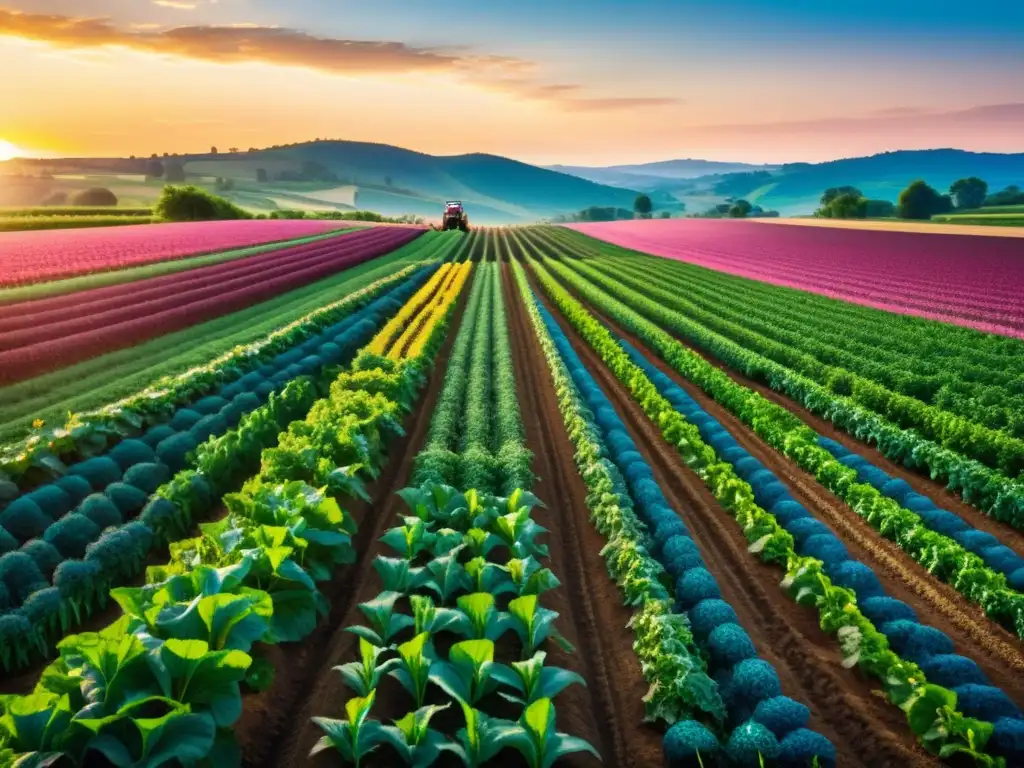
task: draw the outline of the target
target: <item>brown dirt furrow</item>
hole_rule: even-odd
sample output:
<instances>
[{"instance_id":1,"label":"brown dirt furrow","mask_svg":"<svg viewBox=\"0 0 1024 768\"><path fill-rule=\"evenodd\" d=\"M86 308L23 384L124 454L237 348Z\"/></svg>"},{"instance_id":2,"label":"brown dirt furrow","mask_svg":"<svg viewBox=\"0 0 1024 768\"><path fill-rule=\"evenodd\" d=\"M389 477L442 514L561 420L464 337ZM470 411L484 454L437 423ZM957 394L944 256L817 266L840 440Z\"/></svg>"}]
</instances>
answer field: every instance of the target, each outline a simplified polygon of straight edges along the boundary
<instances>
[{"instance_id":1,"label":"brown dirt furrow","mask_svg":"<svg viewBox=\"0 0 1024 768\"><path fill-rule=\"evenodd\" d=\"M442 388L447 364L469 291L463 291L449 326L447 338L438 355L426 391L403 424L406 434L389 446L389 459L382 473L368 489L372 501L356 503L347 508L359 526L354 543L358 561L339 570L331 582L321 587L331 606L331 615L304 642L267 648L277 670L273 686L262 694L246 696L243 716L234 729L243 750L243 764L250 767L310 765L309 752L322 733L311 721L312 716L344 718L344 702L351 696L333 667L356 657L357 637L343 629L363 621L357 603L373 598L378 593L372 564L380 546L377 540L396 521L405 504L394 492L404 487L410 477L416 455L426 437L433 411Z\"/></svg>"},{"instance_id":2,"label":"brown dirt furrow","mask_svg":"<svg viewBox=\"0 0 1024 768\"><path fill-rule=\"evenodd\" d=\"M663 438L600 358L583 342L568 323L548 304L576 351L609 396L673 508L680 512L699 548L709 570L716 576L723 598L733 606L761 656L776 668L785 694L807 705L813 713L809 727L828 737L837 748L840 766L902 765L933 766L941 764L915 743L902 712L883 700L868 680L854 670L843 669L837 643L820 629L815 610L798 606L777 586L782 576L777 568L763 564L747 551L747 543L735 522Z\"/></svg>"},{"instance_id":3,"label":"brown dirt furrow","mask_svg":"<svg viewBox=\"0 0 1024 768\"><path fill-rule=\"evenodd\" d=\"M793 497L815 516L831 527L846 545L852 557L863 562L875 571L888 594L913 606L922 622L940 628L950 636L958 652L975 660L993 682L1003 689L1018 705L1024 705L1024 648L1016 637L987 618L979 607L969 602L952 587L939 581L900 549L898 545L882 536L844 502L821 485L814 477L780 454L735 416L674 370L640 340L599 312L592 305L584 305L608 327L642 351L655 366L682 387L750 453L776 475Z\"/></svg>"},{"instance_id":4,"label":"brown dirt furrow","mask_svg":"<svg viewBox=\"0 0 1024 768\"><path fill-rule=\"evenodd\" d=\"M589 521L586 503L587 490L573 461L574 448L564 429L555 392L547 372L547 365L507 263L502 266L520 407L523 415L528 447L534 452L533 468L537 478L535 491L548 507L550 566L563 584L548 607L559 612L562 632L572 631L576 653L554 663L575 669L587 682L586 697L581 689L568 689L559 699L559 728L588 739L600 750L605 765L637 768L661 765L661 731L645 723L642 699L648 689L632 646L633 632L625 626L631 617L599 554L605 542ZM580 763L594 764L593 759L581 759Z\"/></svg>"}]
</instances>

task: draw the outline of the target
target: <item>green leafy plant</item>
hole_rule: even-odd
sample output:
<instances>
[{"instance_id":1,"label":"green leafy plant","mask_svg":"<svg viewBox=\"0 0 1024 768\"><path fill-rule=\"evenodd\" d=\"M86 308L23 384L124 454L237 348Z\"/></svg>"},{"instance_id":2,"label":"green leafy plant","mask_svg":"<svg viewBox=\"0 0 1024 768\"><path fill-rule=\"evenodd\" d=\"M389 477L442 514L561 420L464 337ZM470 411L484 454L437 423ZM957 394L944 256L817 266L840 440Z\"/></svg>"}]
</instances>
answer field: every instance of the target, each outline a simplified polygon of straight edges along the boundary
<instances>
[{"instance_id":1,"label":"green leafy plant","mask_svg":"<svg viewBox=\"0 0 1024 768\"><path fill-rule=\"evenodd\" d=\"M430 720L439 712L447 709L450 703L443 706L429 705L408 713L400 719L395 721L394 726L386 726L384 730L385 737L390 745L398 752L405 764L417 768L425 768L434 764L444 750L450 749L450 742L441 732L429 727Z\"/></svg>"},{"instance_id":2,"label":"green leafy plant","mask_svg":"<svg viewBox=\"0 0 1024 768\"><path fill-rule=\"evenodd\" d=\"M546 639L550 638L559 644L566 652L571 652L574 648L555 630L554 623L558 613L541 607L536 594L528 594L510 601L508 608L512 626L519 636L525 656L531 656Z\"/></svg>"},{"instance_id":3,"label":"green leafy plant","mask_svg":"<svg viewBox=\"0 0 1024 768\"><path fill-rule=\"evenodd\" d=\"M358 626L347 627L347 630L365 639L372 644L379 647L386 647L390 644L393 637L404 629L413 625L414 621L410 616L395 612L395 603L402 597L401 593L388 591L382 593L372 600L362 603L358 606L371 625L370 627Z\"/></svg>"},{"instance_id":4,"label":"green leafy plant","mask_svg":"<svg viewBox=\"0 0 1024 768\"><path fill-rule=\"evenodd\" d=\"M359 637L360 660L334 667L341 675L346 685L355 692L357 696L366 697L375 689L383 676L399 666L401 662L398 658L387 659L381 662L379 657L388 652L387 648L375 646L363 637Z\"/></svg>"},{"instance_id":5,"label":"green leafy plant","mask_svg":"<svg viewBox=\"0 0 1024 768\"><path fill-rule=\"evenodd\" d=\"M313 722L325 733L310 752L310 758L328 749L335 749L347 763L352 763L358 768L364 758L387 740L385 728L382 724L368 717L375 701L376 691L374 690L366 697L358 697L348 700L345 706L348 719L342 720L314 717Z\"/></svg>"},{"instance_id":6,"label":"green leafy plant","mask_svg":"<svg viewBox=\"0 0 1024 768\"><path fill-rule=\"evenodd\" d=\"M512 744L523 756L531 768L549 768L556 761L565 755L585 751L600 759L600 755L595 748L583 739L557 732L555 728L555 706L548 697L535 700L526 708L519 722L520 728L512 740Z\"/></svg>"},{"instance_id":7,"label":"green leafy plant","mask_svg":"<svg viewBox=\"0 0 1024 768\"><path fill-rule=\"evenodd\" d=\"M461 596L457 600L457 607L463 618L455 630L461 635L470 639L483 639L495 641L512 628L512 622L509 614L496 608L494 594L479 592Z\"/></svg>"},{"instance_id":8,"label":"green leafy plant","mask_svg":"<svg viewBox=\"0 0 1024 768\"><path fill-rule=\"evenodd\" d=\"M494 661L494 642L486 639L464 641L454 644L450 650L448 661L437 661L431 674L431 681L443 689L456 700L475 706L482 698L497 689L499 685L512 685L514 674L510 668Z\"/></svg>"},{"instance_id":9,"label":"green leafy plant","mask_svg":"<svg viewBox=\"0 0 1024 768\"><path fill-rule=\"evenodd\" d=\"M543 651L538 651L531 657L523 661L514 662L510 665L516 676L509 679L509 684L517 688L519 696L503 692L499 694L509 700L526 706L539 699L552 699L570 685L575 684L586 685L584 679L576 673L569 670L543 665L547 654Z\"/></svg>"},{"instance_id":10,"label":"green leafy plant","mask_svg":"<svg viewBox=\"0 0 1024 768\"><path fill-rule=\"evenodd\" d=\"M428 632L422 632L409 641L398 646L400 664L394 669L389 672L413 696L417 707L423 707L427 686L431 679L431 668L434 663L433 652L428 643L430 636Z\"/></svg>"}]
</instances>

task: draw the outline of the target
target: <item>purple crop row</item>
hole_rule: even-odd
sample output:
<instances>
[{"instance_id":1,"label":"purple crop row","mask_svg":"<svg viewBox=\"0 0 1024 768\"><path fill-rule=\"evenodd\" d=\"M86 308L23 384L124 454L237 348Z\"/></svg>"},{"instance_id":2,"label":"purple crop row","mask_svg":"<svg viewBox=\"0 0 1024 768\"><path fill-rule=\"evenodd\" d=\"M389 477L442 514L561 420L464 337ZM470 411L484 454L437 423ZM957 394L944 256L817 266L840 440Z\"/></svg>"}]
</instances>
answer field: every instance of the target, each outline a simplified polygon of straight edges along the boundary
<instances>
[{"instance_id":1,"label":"purple crop row","mask_svg":"<svg viewBox=\"0 0 1024 768\"><path fill-rule=\"evenodd\" d=\"M1014 238L792 226L738 221L693 219L689 220L646 220L570 225L575 230L616 245L778 285L795 288L890 311L944 321L989 332L1024 338L1024 242Z\"/></svg>"},{"instance_id":2,"label":"purple crop row","mask_svg":"<svg viewBox=\"0 0 1024 768\"><path fill-rule=\"evenodd\" d=\"M0 287L8 287L181 258L224 250L258 245L313 235L348 226L346 222L303 220L241 220L236 221L175 223L128 227L0 233Z\"/></svg>"},{"instance_id":3,"label":"purple crop row","mask_svg":"<svg viewBox=\"0 0 1024 768\"><path fill-rule=\"evenodd\" d=\"M389 228L373 241L350 248L348 238L332 242L332 256L307 267L292 265L286 271L271 278L246 281L245 285L229 290L218 290L214 296L183 303L180 295L171 291L167 294L171 301L146 301L132 307L131 316L119 322L81 332L67 331L57 338L48 332L41 334L38 343L0 352L0 384L16 382L161 335L173 332L256 304L389 252L409 242L422 233L421 229Z\"/></svg>"},{"instance_id":4,"label":"purple crop row","mask_svg":"<svg viewBox=\"0 0 1024 768\"><path fill-rule=\"evenodd\" d=\"M41 302L29 302L10 306L23 309L18 316L0 318L0 351L21 347L43 340L111 325L137 316L137 307L145 304L148 314L174 306L186 304L230 292L247 284L271 279L299 268L305 269L335 260L339 253L369 247L377 243L393 241L392 230L369 229L339 237L284 249L217 265L90 291L79 292L47 300L66 306L34 311Z\"/></svg>"}]
</instances>

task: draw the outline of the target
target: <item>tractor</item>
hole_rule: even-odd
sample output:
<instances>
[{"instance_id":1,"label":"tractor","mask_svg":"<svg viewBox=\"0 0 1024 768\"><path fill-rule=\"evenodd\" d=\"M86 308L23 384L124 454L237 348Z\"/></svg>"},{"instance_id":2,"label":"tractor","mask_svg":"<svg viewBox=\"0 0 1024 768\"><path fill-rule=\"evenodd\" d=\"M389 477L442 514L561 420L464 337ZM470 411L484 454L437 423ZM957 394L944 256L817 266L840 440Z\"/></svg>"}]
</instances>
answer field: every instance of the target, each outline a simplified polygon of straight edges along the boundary
<instances>
[{"instance_id":1,"label":"tractor","mask_svg":"<svg viewBox=\"0 0 1024 768\"><path fill-rule=\"evenodd\" d=\"M465 211L461 201L446 201L443 216L441 231L458 229L466 233L469 229L468 216Z\"/></svg>"}]
</instances>

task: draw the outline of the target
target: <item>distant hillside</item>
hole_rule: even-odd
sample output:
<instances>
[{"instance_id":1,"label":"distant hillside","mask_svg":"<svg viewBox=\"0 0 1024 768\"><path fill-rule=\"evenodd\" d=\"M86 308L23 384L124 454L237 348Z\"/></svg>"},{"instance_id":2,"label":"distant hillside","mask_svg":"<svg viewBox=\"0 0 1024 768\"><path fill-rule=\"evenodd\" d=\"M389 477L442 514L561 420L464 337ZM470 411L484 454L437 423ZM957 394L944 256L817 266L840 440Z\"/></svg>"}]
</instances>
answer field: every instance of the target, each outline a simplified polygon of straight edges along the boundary
<instances>
[{"instance_id":1,"label":"distant hillside","mask_svg":"<svg viewBox=\"0 0 1024 768\"><path fill-rule=\"evenodd\" d=\"M434 156L384 144L338 141L319 141L261 150L198 154L159 159L161 163L182 165L188 181L212 187L218 178L230 180L230 189L222 193L236 202L259 211L280 208L335 209L365 208L388 215L417 214L434 220L439 217L443 200L462 199L473 222L485 224L529 222L572 212L594 205L632 208L637 191L606 185L493 155ZM156 196L164 181L138 176L145 172L146 159L19 161L18 166L25 173L46 172L55 176L53 183L69 187L100 184L113 187L122 199L143 203ZM658 200L672 200L662 193Z\"/></svg>"},{"instance_id":2,"label":"distant hillside","mask_svg":"<svg viewBox=\"0 0 1024 768\"><path fill-rule=\"evenodd\" d=\"M1024 154L977 153L953 149L895 151L867 157L851 158L816 164L796 163L773 167L749 167L741 172L717 173L686 179L658 179L643 186L635 181L631 186L651 192L671 194L685 203L689 212L698 212L729 197L744 198L764 208L778 210L784 215L800 215L812 213L817 207L822 192L829 187L853 185L869 197L895 202L899 194L911 181L920 178L944 193L953 181L968 176L977 176L987 181L992 192L1013 184L1024 186ZM667 161L666 166L678 161Z\"/></svg>"},{"instance_id":3,"label":"distant hillside","mask_svg":"<svg viewBox=\"0 0 1024 768\"><path fill-rule=\"evenodd\" d=\"M664 185L666 180L684 180L708 175L771 169L778 166L758 165L734 162L712 161L697 159L678 159L642 164L622 165L599 167L556 165L546 166L549 170L570 174L599 183L617 186L626 186L647 191L655 190Z\"/></svg>"}]
</instances>

